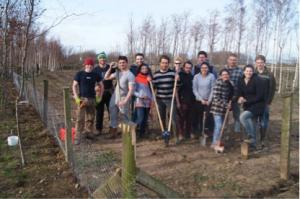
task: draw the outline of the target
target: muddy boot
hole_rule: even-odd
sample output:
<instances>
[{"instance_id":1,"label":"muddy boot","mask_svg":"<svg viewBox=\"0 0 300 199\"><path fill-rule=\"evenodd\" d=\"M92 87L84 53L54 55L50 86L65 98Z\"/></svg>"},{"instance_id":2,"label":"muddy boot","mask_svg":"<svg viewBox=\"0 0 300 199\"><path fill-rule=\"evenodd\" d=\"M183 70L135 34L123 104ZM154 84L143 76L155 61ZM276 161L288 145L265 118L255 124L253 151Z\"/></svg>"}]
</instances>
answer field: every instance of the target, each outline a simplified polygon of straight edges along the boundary
<instances>
[{"instance_id":1,"label":"muddy boot","mask_svg":"<svg viewBox=\"0 0 300 199\"><path fill-rule=\"evenodd\" d=\"M117 135L118 131L117 133L118 129L116 128L114 128L110 127L109 134L110 134L108 138L109 139L113 139L117 138Z\"/></svg>"},{"instance_id":2,"label":"muddy boot","mask_svg":"<svg viewBox=\"0 0 300 199\"><path fill-rule=\"evenodd\" d=\"M93 134L95 133L90 132L86 132L85 135L86 138L92 140L93 140L97 137Z\"/></svg>"}]
</instances>

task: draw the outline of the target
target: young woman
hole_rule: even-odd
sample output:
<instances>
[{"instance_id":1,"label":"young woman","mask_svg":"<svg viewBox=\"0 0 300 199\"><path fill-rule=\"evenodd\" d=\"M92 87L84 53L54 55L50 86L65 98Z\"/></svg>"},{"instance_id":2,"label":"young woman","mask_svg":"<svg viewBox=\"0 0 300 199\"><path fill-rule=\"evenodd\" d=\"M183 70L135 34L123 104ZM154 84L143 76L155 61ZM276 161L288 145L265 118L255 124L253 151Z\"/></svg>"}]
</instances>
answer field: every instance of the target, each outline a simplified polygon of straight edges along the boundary
<instances>
[{"instance_id":1,"label":"young woman","mask_svg":"<svg viewBox=\"0 0 300 199\"><path fill-rule=\"evenodd\" d=\"M248 141L253 148L257 147L256 146L256 131L255 124L253 120L259 116L262 116L264 112L266 103L264 84L263 80L254 72L254 67L251 65L246 65L244 68L244 73L243 77L239 81L237 87L237 91L236 96L238 100L238 103L243 105L243 111L240 116L240 121L245 129L248 136L247 143Z\"/></svg>"},{"instance_id":2,"label":"young woman","mask_svg":"<svg viewBox=\"0 0 300 199\"><path fill-rule=\"evenodd\" d=\"M193 122L194 133L199 132L201 132L203 128L203 125L208 129L211 131L213 130L213 121L212 117L208 114L210 105L212 100L212 95L213 87L215 82L215 78L213 74L209 72L209 65L207 62L203 62L200 66L200 72L194 76L193 83L193 92L196 98L196 101L194 106L194 110L195 118ZM206 122L203 124L203 121L204 111L206 115Z\"/></svg>"},{"instance_id":3,"label":"young woman","mask_svg":"<svg viewBox=\"0 0 300 199\"><path fill-rule=\"evenodd\" d=\"M140 66L142 67L139 67L137 75L135 79L135 83L136 83L134 95L136 97L135 100L134 104L136 113L135 112L136 117L134 121L139 127L139 137L141 138L145 137L145 131L147 124L148 117L150 109L152 102L152 94L149 85L149 81L151 81L150 70L148 66L144 65Z\"/></svg>"},{"instance_id":4,"label":"young woman","mask_svg":"<svg viewBox=\"0 0 300 199\"><path fill-rule=\"evenodd\" d=\"M226 69L222 69L219 74L220 76L215 83L213 90L212 102L211 109L211 113L213 114L214 120L214 126L213 141L211 147L215 149L215 147L219 147L220 145L221 138L220 136L222 125L224 121L224 116L228 107L229 106L230 106L229 102L231 99L233 95L234 89L233 91L233 86L230 81L229 71Z\"/></svg>"}]
</instances>

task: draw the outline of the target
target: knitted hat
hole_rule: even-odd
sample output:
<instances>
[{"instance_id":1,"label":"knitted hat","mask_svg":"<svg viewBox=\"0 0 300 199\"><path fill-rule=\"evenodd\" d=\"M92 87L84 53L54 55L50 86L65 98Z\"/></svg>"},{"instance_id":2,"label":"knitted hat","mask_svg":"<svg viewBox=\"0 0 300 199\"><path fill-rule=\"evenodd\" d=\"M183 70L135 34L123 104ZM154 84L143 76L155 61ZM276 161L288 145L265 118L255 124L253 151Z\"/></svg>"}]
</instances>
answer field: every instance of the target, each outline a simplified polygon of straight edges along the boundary
<instances>
[{"instance_id":1,"label":"knitted hat","mask_svg":"<svg viewBox=\"0 0 300 199\"><path fill-rule=\"evenodd\" d=\"M98 61L100 59L107 59L107 56L104 51L100 53L99 53L97 57Z\"/></svg>"},{"instance_id":2,"label":"knitted hat","mask_svg":"<svg viewBox=\"0 0 300 199\"><path fill-rule=\"evenodd\" d=\"M92 58L88 57L84 60L84 65L94 65L94 62Z\"/></svg>"}]
</instances>

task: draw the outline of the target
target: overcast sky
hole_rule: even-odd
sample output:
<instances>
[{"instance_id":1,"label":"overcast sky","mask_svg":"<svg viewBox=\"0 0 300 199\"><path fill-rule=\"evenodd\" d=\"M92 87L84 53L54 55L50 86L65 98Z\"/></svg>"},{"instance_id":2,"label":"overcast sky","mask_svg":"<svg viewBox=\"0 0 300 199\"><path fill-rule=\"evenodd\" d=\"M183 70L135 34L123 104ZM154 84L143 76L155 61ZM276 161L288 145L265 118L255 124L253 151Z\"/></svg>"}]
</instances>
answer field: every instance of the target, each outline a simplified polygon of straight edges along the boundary
<instances>
[{"instance_id":1,"label":"overcast sky","mask_svg":"<svg viewBox=\"0 0 300 199\"><path fill-rule=\"evenodd\" d=\"M49 26L67 13L69 14L74 13L79 14L83 13L83 15L77 16L73 16L65 20L58 26L51 30L49 35L60 39L63 45L74 48L78 51L81 45L82 50L91 49L97 52L102 51L106 51L118 48L118 46L124 46L125 42L126 32L128 29L129 20L130 16L133 16L135 25L139 25L142 20L147 16L151 15L158 24L161 18L165 17L169 17L173 14L187 11L191 12L192 18L203 17L206 15L209 10L217 9L223 11L224 6L229 1L219 0L182 0L180 1L174 0L105 0L45 0L41 2L41 7L46 9L46 11L40 19L42 25Z\"/></svg>"}]
</instances>

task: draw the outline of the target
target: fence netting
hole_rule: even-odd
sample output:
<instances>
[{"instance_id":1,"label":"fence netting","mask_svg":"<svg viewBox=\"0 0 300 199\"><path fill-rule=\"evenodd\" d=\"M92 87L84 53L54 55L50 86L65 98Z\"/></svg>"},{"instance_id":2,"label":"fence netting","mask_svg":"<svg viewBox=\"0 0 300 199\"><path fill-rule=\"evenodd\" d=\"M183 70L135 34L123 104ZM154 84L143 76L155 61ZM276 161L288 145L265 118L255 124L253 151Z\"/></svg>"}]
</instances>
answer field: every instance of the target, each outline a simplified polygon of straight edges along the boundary
<instances>
[{"instance_id":1,"label":"fence netting","mask_svg":"<svg viewBox=\"0 0 300 199\"><path fill-rule=\"evenodd\" d=\"M72 167L75 174L80 183L80 185L86 187L91 196L99 187L104 187L101 193L101 197L110 198L117 198L122 197L122 192L126 191L126 189L123 185L121 177L118 172L121 168L121 158L122 154L120 149L116 150L106 149L99 147L87 139L83 139L79 146L73 146L73 165ZM53 93L49 92L48 103L47 120L43 121L44 110L43 109L43 90L41 86L40 87L35 85L34 77L27 77L24 86L24 97L35 109L41 118L42 122L46 125L49 132L55 139L61 149L65 154L65 143L61 139L60 130L65 127L64 119L63 96L63 92L59 93ZM14 72L13 77L13 82L18 91L21 89L22 77ZM141 192L137 192L138 196L146 196ZM115 177L112 181L106 182L113 176ZM72 119L72 126L74 127L75 119ZM49 87L54 86L49 81ZM51 98L57 98L54 100ZM25 112L20 114L26 114Z\"/></svg>"}]
</instances>

